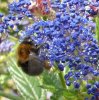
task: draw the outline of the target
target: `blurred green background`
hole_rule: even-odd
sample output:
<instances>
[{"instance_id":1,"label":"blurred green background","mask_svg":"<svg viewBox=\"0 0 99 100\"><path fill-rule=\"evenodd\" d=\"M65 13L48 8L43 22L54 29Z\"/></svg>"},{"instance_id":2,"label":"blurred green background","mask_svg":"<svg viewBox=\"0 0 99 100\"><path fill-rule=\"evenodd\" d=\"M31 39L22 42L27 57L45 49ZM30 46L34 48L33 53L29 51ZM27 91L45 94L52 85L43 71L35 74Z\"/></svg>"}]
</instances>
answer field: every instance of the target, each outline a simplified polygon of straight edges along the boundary
<instances>
[{"instance_id":1,"label":"blurred green background","mask_svg":"<svg viewBox=\"0 0 99 100\"><path fill-rule=\"evenodd\" d=\"M17 91L13 81L11 78L11 76L9 72L8 71L6 61L6 55L4 55L0 54L0 94L1 95L4 93L2 92L6 93L4 95L8 96L6 94L11 93L15 95L17 95ZM1 13L7 14L8 12L8 4L12 2L12 0L0 0L0 13L3 12ZM10 100L4 97L1 97L0 95L0 98L0 100Z\"/></svg>"}]
</instances>

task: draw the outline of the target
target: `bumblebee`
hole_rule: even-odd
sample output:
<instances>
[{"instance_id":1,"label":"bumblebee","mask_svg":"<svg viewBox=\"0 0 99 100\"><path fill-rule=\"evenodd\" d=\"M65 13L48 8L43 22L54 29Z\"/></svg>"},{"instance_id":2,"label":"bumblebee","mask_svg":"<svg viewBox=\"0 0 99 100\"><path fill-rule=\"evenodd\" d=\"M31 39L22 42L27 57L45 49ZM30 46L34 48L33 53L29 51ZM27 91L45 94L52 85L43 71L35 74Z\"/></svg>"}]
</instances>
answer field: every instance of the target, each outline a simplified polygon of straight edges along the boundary
<instances>
[{"instance_id":1,"label":"bumblebee","mask_svg":"<svg viewBox=\"0 0 99 100\"><path fill-rule=\"evenodd\" d=\"M39 75L43 72L44 68L48 70L52 67L49 65L49 61L47 60L42 61L39 57L40 49L41 49L43 45L35 45L34 41L33 41L29 38L25 38L23 41L18 47L17 51L18 59L17 64L18 62L18 67L19 65L26 74L34 76Z\"/></svg>"}]
</instances>

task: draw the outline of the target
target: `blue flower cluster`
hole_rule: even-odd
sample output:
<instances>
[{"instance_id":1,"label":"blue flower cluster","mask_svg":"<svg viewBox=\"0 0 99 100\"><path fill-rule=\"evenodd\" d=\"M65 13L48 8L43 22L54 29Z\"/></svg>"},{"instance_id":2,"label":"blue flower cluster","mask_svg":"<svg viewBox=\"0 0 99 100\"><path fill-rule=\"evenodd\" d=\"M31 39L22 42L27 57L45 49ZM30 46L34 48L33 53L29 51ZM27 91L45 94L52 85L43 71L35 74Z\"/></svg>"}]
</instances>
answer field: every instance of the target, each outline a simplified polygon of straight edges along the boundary
<instances>
[{"instance_id":1,"label":"blue flower cluster","mask_svg":"<svg viewBox=\"0 0 99 100\"><path fill-rule=\"evenodd\" d=\"M10 41L11 40L5 40L1 42L0 45L0 55L7 54L7 53L12 51L12 47L16 44L15 43Z\"/></svg>"},{"instance_id":2,"label":"blue flower cluster","mask_svg":"<svg viewBox=\"0 0 99 100\"><path fill-rule=\"evenodd\" d=\"M92 95L91 100L98 100L99 98L99 81L95 81L93 85L93 87L91 84L87 84L86 86L88 94L92 94L93 96ZM88 100L87 98L86 100ZM98 89L97 90L97 88L98 88Z\"/></svg>"},{"instance_id":3,"label":"blue flower cluster","mask_svg":"<svg viewBox=\"0 0 99 100\"><path fill-rule=\"evenodd\" d=\"M80 86L80 81L83 80L87 82L88 83L88 80L95 78L99 78L99 46L92 32L92 25L90 28L90 24L91 20L89 20L88 15L89 14L86 10L86 6L91 5L92 2L90 2L87 0L63 0L60 4L60 0L56 0L53 2L51 2L51 7L56 13L55 17L56 16L53 20L49 20L45 21L39 19L39 21L34 20L34 18L33 14L28 8L29 5L31 5L31 1L21 0L18 2L13 2L13 3L9 5L9 15L3 19L3 23L0 24L0 33L3 33L5 29L6 30L15 26L17 27L23 19L30 18L34 21L34 23L30 23L23 28L26 29L21 32L21 39L30 36L36 44L45 44L43 48L43 50L41 50L40 57L43 59L47 59L49 60L51 65L54 66L54 62L56 62L60 71L64 71L65 68L69 67L69 71L64 77L66 81L66 85L69 86L73 83L74 87L78 89ZM99 82L97 81L89 87L89 83L86 87L88 90L88 94L92 94L97 98L98 95L99 97ZM1 18L2 17L4 15L0 14ZM16 20L19 21L16 25ZM99 2L95 2L96 4L99 3Z\"/></svg>"},{"instance_id":4,"label":"blue flower cluster","mask_svg":"<svg viewBox=\"0 0 99 100\"><path fill-rule=\"evenodd\" d=\"M31 4L31 2L26 0L21 0L18 2L14 2L10 4L9 5L9 13L12 14L18 14L19 15L18 18L20 20L25 17L27 16L28 17L32 17L33 19L33 16L29 10L28 8Z\"/></svg>"}]
</instances>

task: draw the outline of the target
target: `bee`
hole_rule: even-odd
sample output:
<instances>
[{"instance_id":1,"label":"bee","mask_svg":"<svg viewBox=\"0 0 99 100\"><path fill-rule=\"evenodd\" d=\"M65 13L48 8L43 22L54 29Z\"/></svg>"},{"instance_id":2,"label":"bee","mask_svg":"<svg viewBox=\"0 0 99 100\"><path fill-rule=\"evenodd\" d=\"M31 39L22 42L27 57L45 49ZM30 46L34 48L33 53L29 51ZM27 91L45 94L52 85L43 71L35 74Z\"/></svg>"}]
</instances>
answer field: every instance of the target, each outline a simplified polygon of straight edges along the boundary
<instances>
[{"instance_id":1,"label":"bee","mask_svg":"<svg viewBox=\"0 0 99 100\"><path fill-rule=\"evenodd\" d=\"M40 50L44 44L39 45L35 45L34 41L33 41L29 38L25 38L21 44L20 42L20 46L19 44L17 51L18 58L17 62L19 67L20 66L23 71L27 74L30 75L35 76L39 75L43 72L44 68L48 70L51 68L51 67L48 60L44 60L42 61L39 56Z\"/></svg>"}]
</instances>

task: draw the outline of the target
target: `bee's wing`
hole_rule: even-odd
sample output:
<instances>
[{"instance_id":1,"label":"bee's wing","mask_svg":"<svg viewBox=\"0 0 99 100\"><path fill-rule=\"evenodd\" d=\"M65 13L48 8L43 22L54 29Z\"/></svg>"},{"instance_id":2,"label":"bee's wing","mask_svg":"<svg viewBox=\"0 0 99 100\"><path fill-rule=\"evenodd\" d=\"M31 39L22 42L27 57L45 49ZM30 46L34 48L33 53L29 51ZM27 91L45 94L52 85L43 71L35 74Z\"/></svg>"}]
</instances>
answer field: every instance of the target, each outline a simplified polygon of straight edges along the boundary
<instances>
[{"instance_id":1,"label":"bee's wing","mask_svg":"<svg viewBox=\"0 0 99 100\"><path fill-rule=\"evenodd\" d=\"M43 62L39 59L39 57L32 53L31 55L30 53L28 65L28 70L29 74L34 75L38 75L42 73L43 71L44 66Z\"/></svg>"}]
</instances>

